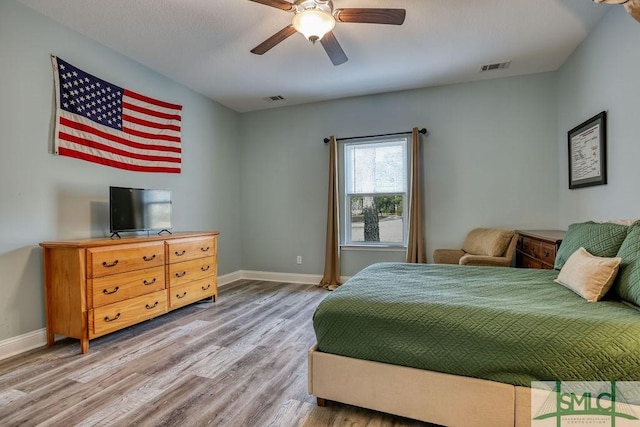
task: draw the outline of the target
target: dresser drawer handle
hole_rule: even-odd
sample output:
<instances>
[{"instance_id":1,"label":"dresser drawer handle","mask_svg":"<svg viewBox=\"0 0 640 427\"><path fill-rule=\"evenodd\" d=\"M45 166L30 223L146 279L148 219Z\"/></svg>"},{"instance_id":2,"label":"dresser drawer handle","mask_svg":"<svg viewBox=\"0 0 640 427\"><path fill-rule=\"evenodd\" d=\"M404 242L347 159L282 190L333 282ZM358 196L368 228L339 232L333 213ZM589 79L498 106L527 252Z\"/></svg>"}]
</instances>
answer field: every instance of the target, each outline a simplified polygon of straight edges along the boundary
<instances>
[{"instance_id":1,"label":"dresser drawer handle","mask_svg":"<svg viewBox=\"0 0 640 427\"><path fill-rule=\"evenodd\" d=\"M108 268L115 267L118 263L119 261L116 259L112 264L108 264L105 260L102 264L104 267Z\"/></svg>"},{"instance_id":2,"label":"dresser drawer handle","mask_svg":"<svg viewBox=\"0 0 640 427\"><path fill-rule=\"evenodd\" d=\"M108 291L107 289L103 289L103 294L107 295L116 293L119 289L119 288L120 287L116 286L113 291Z\"/></svg>"},{"instance_id":3,"label":"dresser drawer handle","mask_svg":"<svg viewBox=\"0 0 640 427\"><path fill-rule=\"evenodd\" d=\"M177 256L181 256L185 254L186 252L186 250L182 250L181 252L175 251L175 255Z\"/></svg>"},{"instance_id":4,"label":"dresser drawer handle","mask_svg":"<svg viewBox=\"0 0 640 427\"><path fill-rule=\"evenodd\" d=\"M204 291L208 290L211 286L209 283L206 288L203 286L201 286L201 289Z\"/></svg>"},{"instance_id":5,"label":"dresser drawer handle","mask_svg":"<svg viewBox=\"0 0 640 427\"><path fill-rule=\"evenodd\" d=\"M144 280L143 283L144 285L149 286L153 284L157 281L157 278L153 278L153 280L151 281Z\"/></svg>"},{"instance_id":6,"label":"dresser drawer handle","mask_svg":"<svg viewBox=\"0 0 640 427\"><path fill-rule=\"evenodd\" d=\"M146 309L152 309L156 307L157 307L158 303L160 302L158 301L156 301L154 305L150 306L152 305L147 304L145 305Z\"/></svg>"},{"instance_id":7,"label":"dresser drawer handle","mask_svg":"<svg viewBox=\"0 0 640 427\"><path fill-rule=\"evenodd\" d=\"M544 256L545 258L550 256L550 253L549 252L545 250L543 254L543 258Z\"/></svg>"},{"instance_id":8,"label":"dresser drawer handle","mask_svg":"<svg viewBox=\"0 0 640 427\"><path fill-rule=\"evenodd\" d=\"M151 257L143 256L143 260L147 262L150 261L154 260L156 258L156 254L153 254Z\"/></svg>"},{"instance_id":9,"label":"dresser drawer handle","mask_svg":"<svg viewBox=\"0 0 640 427\"><path fill-rule=\"evenodd\" d=\"M183 295L177 294L176 293L176 298L180 299L185 297L187 293L186 291L181 294Z\"/></svg>"},{"instance_id":10,"label":"dresser drawer handle","mask_svg":"<svg viewBox=\"0 0 640 427\"><path fill-rule=\"evenodd\" d=\"M180 278L186 275L186 273L188 272L184 271L181 273L175 273L175 277L178 278Z\"/></svg>"},{"instance_id":11,"label":"dresser drawer handle","mask_svg":"<svg viewBox=\"0 0 640 427\"><path fill-rule=\"evenodd\" d=\"M209 270L210 268L210 266L208 265L205 267L201 267L201 271L203 271L204 272Z\"/></svg>"},{"instance_id":12,"label":"dresser drawer handle","mask_svg":"<svg viewBox=\"0 0 640 427\"><path fill-rule=\"evenodd\" d=\"M121 313L117 313L117 314L114 318L110 318L107 316L105 316L104 321L107 322L111 322L117 320L121 315Z\"/></svg>"},{"instance_id":13,"label":"dresser drawer handle","mask_svg":"<svg viewBox=\"0 0 640 427\"><path fill-rule=\"evenodd\" d=\"M202 252L206 252L210 250L210 246L208 246L205 248L202 247L200 248Z\"/></svg>"}]
</instances>

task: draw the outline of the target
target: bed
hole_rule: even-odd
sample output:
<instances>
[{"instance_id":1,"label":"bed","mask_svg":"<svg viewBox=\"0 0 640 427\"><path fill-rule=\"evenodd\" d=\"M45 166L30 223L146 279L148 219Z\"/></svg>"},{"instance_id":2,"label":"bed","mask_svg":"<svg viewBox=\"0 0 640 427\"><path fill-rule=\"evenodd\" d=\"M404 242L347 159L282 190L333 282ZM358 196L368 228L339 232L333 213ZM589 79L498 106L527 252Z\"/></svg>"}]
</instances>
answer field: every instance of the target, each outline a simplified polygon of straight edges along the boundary
<instances>
[{"instance_id":1,"label":"bed","mask_svg":"<svg viewBox=\"0 0 640 427\"><path fill-rule=\"evenodd\" d=\"M612 292L597 303L588 302L572 290L555 282L559 271L464 266L381 263L364 269L322 301L313 317L317 343L309 352L309 390L321 404L326 400L346 403L443 425L504 426L531 426L531 381L640 381L640 312L637 305L621 299ZM636 270L634 261L620 263L621 274L627 277ZM609 247L605 253L616 255L628 232L626 228L614 250ZM564 261L575 245L585 246L583 239L565 246ZM634 226L635 246L640 249L640 226ZM587 244L593 253L598 251Z\"/></svg>"}]
</instances>

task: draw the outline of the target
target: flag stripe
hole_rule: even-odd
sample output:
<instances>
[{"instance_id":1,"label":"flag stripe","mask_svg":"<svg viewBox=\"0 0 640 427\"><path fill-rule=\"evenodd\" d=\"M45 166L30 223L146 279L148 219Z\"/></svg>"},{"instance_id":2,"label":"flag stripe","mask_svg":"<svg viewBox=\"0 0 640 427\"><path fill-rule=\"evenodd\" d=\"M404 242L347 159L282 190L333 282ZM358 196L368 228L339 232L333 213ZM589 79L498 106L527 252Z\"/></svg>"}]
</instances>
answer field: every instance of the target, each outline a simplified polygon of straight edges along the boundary
<instances>
[{"instance_id":1,"label":"flag stripe","mask_svg":"<svg viewBox=\"0 0 640 427\"><path fill-rule=\"evenodd\" d=\"M181 124L182 106L154 99L107 82L87 73L52 55L56 101L55 146L57 154L68 156L126 170L152 172L181 173Z\"/></svg>"},{"instance_id":2,"label":"flag stripe","mask_svg":"<svg viewBox=\"0 0 640 427\"><path fill-rule=\"evenodd\" d=\"M67 149L60 147L60 154L66 156L80 159L121 169L142 172L153 172L176 173L180 173L180 167L148 166L143 166L121 162L77 151Z\"/></svg>"},{"instance_id":3,"label":"flag stripe","mask_svg":"<svg viewBox=\"0 0 640 427\"><path fill-rule=\"evenodd\" d=\"M60 123L62 130L66 127L92 135L105 140L143 150L152 150L169 152L180 153L181 151L181 147L173 145L164 145L157 143L139 142L123 138L79 122L75 122L62 116L60 118Z\"/></svg>"},{"instance_id":4,"label":"flag stripe","mask_svg":"<svg viewBox=\"0 0 640 427\"><path fill-rule=\"evenodd\" d=\"M123 126L123 130L131 130L143 133L147 135L152 135L157 141L155 142L160 142L163 136L175 138L179 137L177 132L170 130L166 130L146 127L146 126L123 120L122 124ZM146 143L151 138L148 136L137 136L136 138L140 139ZM165 141L164 145L170 144L177 145L177 142ZM134 138L133 134L131 137Z\"/></svg>"},{"instance_id":5,"label":"flag stripe","mask_svg":"<svg viewBox=\"0 0 640 427\"><path fill-rule=\"evenodd\" d=\"M180 142L180 137L169 135L154 134L152 133L140 131L133 126L125 127L123 124L123 132L132 135L144 138L153 139L157 139L167 141Z\"/></svg>"},{"instance_id":6,"label":"flag stripe","mask_svg":"<svg viewBox=\"0 0 640 427\"><path fill-rule=\"evenodd\" d=\"M125 91L125 95L138 100L144 102L157 106L177 110L182 110L182 106L180 105L170 103L154 99L132 91L127 89Z\"/></svg>"},{"instance_id":7,"label":"flag stripe","mask_svg":"<svg viewBox=\"0 0 640 427\"><path fill-rule=\"evenodd\" d=\"M80 145L120 156L125 156L134 159L158 162L156 161L175 162L180 163L180 158L176 158L160 156L155 156L147 154L142 154L123 150L104 144L93 141L73 135L62 132L59 132L59 139Z\"/></svg>"},{"instance_id":8,"label":"flag stripe","mask_svg":"<svg viewBox=\"0 0 640 427\"><path fill-rule=\"evenodd\" d=\"M144 126L157 129L163 129L175 131L180 132L180 127L174 125L157 123L145 120L135 117L123 113L122 117L123 121L126 121Z\"/></svg>"},{"instance_id":9,"label":"flag stripe","mask_svg":"<svg viewBox=\"0 0 640 427\"><path fill-rule=\"evenodd\" d=\"M123 108L130 110L164 119L180 122L182 116L178 115L151 110L135 104L123 101Z\"/></svg>"}]
</instances>

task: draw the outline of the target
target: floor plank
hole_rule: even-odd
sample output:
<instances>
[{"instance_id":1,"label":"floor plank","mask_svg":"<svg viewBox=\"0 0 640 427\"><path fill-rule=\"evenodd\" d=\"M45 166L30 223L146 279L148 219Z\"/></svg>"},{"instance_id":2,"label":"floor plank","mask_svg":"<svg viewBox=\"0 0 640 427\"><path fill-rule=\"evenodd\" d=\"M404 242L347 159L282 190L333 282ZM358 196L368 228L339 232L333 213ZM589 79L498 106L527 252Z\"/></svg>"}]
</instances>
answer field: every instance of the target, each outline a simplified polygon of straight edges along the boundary
<instances>
[{"instance_id":1,"label":"floor plank","mask_svg":"<svg viewBox=\"0 0 640 427\"><path fill-rule=\"evenodd\" d=\"M38 349L0 362L0 425L5 426L236 426L360 426L374 427L429 426L423 423L368 410L331 402L325 407L316 406L314 397L307 393L307 351L315 342L311 319L316 306L327 295L326 290L310 285L243 280L221 287L217 303L198 303L177 310L160 317L91 341L89 354L81 355L78 340L64 339L49 348Z\"/></svg>"}]
</instances>

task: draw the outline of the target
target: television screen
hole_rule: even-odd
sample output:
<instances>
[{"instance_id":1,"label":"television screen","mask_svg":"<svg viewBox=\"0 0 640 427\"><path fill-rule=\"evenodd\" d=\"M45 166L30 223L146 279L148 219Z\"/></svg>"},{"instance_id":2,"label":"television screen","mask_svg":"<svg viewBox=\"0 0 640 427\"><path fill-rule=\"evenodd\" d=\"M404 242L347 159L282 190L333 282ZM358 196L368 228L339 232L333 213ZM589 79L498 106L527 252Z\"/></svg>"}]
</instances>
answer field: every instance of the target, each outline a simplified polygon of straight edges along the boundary
<instances>
[{"instance_id":1,"label":"television screen","mask_svg":"<svg viewBox=\"0 0 640 427\"><path fill-rule=\"evenodd\" d=\"M165 230L171 229L171 192L166 190L138 189L134 188L114 187L110 187L110 226L111 232Z\"/></svg>"}]
</instances>

